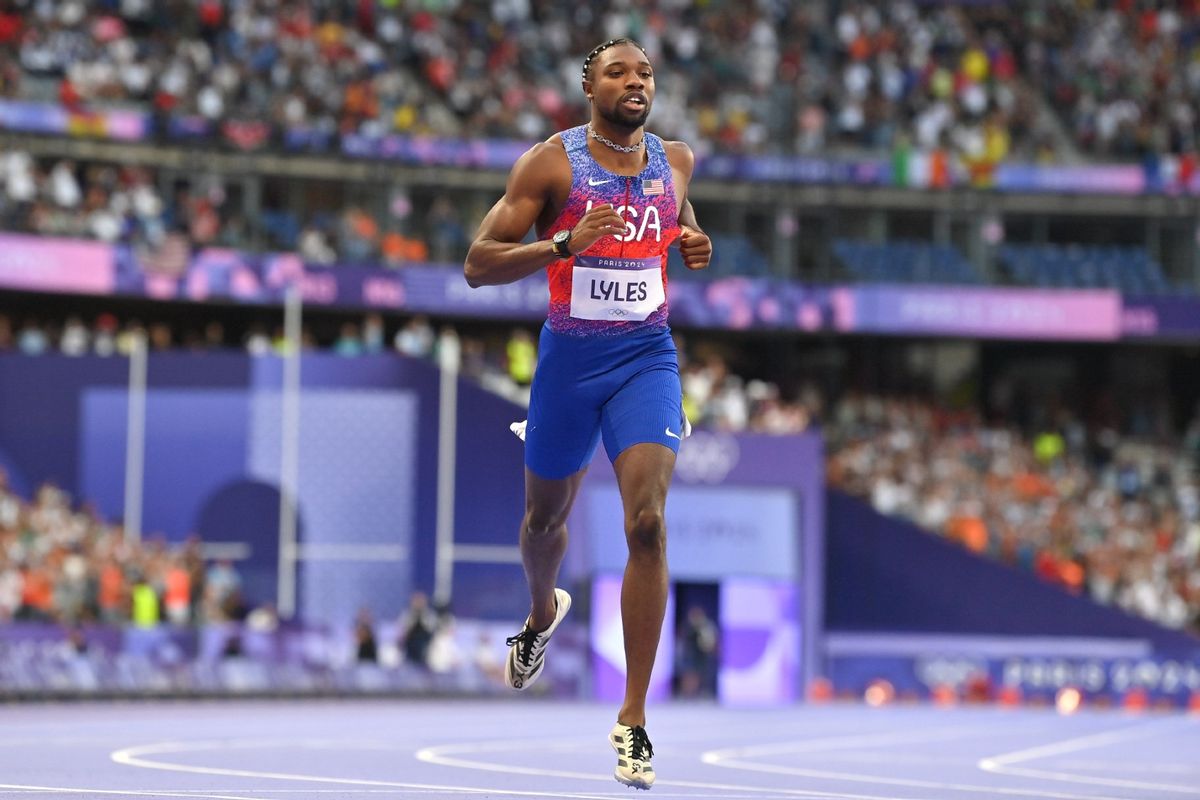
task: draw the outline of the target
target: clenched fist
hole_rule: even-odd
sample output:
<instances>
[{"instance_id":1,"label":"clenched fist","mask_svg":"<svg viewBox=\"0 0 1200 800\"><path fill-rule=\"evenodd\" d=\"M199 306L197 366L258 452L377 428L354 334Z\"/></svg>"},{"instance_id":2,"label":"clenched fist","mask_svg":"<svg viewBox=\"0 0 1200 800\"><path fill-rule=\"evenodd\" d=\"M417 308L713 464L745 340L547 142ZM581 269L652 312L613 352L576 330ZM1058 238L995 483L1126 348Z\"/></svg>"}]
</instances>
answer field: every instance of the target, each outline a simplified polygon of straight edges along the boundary
<instances>
[{"instance_id":1,"label":"clenched fist","mask_svg":"<svg viewBox=\"0 0 1200 800\"><path fill-rule=\"evenodd\" d=\"M568 246L569 251L574 254L584 251L604 235L624 235L627 224L610 203L595 205L586 212L572 230Z\"/></svg>"},{"instance_id":2,"label":"clenched fist","mask_svg":"<svg viewBox=\"0 0 1200 800\"><path fill-rule=\"evenodd\" d=\"M711 241L705 233L697 229L682 224L679 240L680 249L684 264L688 269L695 270L703 269L709 265L712 253L712 246Z\"/></svg>"}]
</instances>

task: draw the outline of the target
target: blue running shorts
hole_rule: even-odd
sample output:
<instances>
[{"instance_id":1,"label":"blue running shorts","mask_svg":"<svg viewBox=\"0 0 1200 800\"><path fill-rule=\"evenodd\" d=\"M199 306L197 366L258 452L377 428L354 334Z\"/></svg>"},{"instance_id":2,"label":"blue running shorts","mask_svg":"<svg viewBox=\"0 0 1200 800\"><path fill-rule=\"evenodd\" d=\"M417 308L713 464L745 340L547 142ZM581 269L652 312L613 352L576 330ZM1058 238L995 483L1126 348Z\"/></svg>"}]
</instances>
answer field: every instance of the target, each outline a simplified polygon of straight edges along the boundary
<instances>
[{"instance_id":1,"label":"blue running shorts","mask_svg":"<svg viewBox=\"0 0 1200 800\"><path fill-rule=\"evenodd\" d=\"M534 474L547 479L564 479L589 465L601 437L611 461L633 444L654 442L678 452L683 423L682 398L676 349L669 328L654 329L607 337L586 337L557 334L544 325L540 334L538 359L532 387L525 446L525 464Z\"/></svg>"}]
</instances>

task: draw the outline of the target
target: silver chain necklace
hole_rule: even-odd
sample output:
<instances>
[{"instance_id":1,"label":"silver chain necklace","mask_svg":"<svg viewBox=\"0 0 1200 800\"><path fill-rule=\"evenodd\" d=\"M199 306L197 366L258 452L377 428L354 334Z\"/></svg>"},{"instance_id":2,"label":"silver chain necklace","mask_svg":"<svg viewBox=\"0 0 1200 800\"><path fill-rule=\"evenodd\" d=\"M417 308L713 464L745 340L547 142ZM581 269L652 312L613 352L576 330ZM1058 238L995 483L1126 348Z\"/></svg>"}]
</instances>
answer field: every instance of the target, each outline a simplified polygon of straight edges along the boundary
<instances>
[{"instance_id":1,"label":"silver chain necklace","mask_svg":"<svg viewBox=\"0 0 1200 800\"><path fill-rule=\"evenodd\" d=\"M644 143L644 136L637 142L628 146L620 145L601 135L589 123L587 127L590 134L596 140L610 148L620 152L629 153L633 153L638 151Z\"/></svg>"}]
</instances>

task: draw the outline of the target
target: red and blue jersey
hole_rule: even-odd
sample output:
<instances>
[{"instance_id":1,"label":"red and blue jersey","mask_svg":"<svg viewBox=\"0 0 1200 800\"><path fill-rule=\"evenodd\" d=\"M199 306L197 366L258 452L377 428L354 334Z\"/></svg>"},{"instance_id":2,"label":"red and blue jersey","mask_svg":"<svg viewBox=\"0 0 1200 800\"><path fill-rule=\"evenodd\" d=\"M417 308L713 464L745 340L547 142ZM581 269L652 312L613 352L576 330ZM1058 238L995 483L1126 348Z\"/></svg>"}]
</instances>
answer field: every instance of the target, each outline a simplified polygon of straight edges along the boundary
<instances>
[{"instance_id":1,"label":"red and blue jersey","mask_svg":"<svg viewBox=\"0 0 1200 800\"><path fill-rule=\"evenodd\" d=\"M666 273L668 247L679 234L678 211L672 173L661 138L646 132L647 165L637 176L621 176L604 169L589 153L586 126L579 126L560 133L572 170L572 186L565 206L553 224L542 233L547 240L560 230L572 229L592 206L609 202L627 224L623 234L603 236L587 249L567 259L555 261L548 266L550 300L547 324L555 333L577 336L610 336L667 326Z\"/></svg>"}]
</instances>

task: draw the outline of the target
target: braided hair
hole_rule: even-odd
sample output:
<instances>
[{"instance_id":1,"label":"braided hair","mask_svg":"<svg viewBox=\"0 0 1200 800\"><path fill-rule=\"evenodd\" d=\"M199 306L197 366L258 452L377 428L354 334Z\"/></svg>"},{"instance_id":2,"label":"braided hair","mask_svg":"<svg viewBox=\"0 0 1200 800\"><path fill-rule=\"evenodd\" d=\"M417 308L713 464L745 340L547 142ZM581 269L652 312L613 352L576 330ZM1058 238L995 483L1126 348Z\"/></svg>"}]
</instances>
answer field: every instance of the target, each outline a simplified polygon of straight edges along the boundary
<instances>
[{"instance_id":1,"label":"braided hair","mask_svg":"<svg viewBox=\"0 0 1200 800\"><path fill-rule=\"evenodd\" d=\"M645 49L638 42L626 37L619 37L607 41L597 46L588 54L583 63L582 70L582 80L588 81L590 68L594 59L602 52L614 46L626 44L636 47L645 54Z\"/></svg>"}]
</instances>

